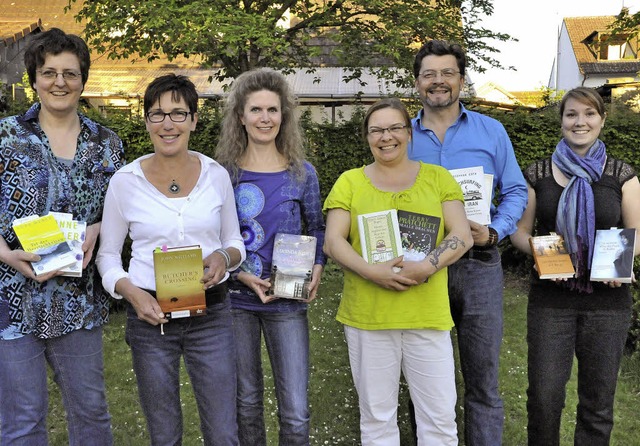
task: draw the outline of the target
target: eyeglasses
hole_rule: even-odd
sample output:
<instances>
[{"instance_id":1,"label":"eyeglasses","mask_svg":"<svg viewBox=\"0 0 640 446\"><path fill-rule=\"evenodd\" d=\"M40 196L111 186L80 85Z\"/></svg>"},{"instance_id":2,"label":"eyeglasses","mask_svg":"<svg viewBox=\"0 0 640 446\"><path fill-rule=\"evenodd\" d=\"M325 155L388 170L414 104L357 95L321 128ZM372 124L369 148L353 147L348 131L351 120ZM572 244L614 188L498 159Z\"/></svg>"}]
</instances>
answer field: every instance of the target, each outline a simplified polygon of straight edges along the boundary
<instances>
[{"instance_id":1,"label":"eyeglasses","mask_svg":"<svg viewBox=\"0 0 640 446\"><path fill-rule=\"evenodd\" d=\"M408 126L406 125L396 125L386 128L372 127L368 129L368 134L373 137L377 137L379 138L384 135L385 131L389 131L390 134L397 136L403 133Z\"/></svg>"},{"instance_id":2,"label":"eyeglasses","mask_svg":"<svg viewBox=\"0 0 640 446\"><path fill-rule=\"evenodd\" d=\"M193 114L192 112L182 111L172 111L167 113L160 111L147 112L146 117L149 122L156 123L160 123L164 121L167 115L172 122L182 122L186 121L187 117Z\"/></svg>"},{"instance_id":3,"label":"eyeglasses","mask_svg":"<svg viewBox=\"0 0 640 446\"><path fill-rule=\"evenodd\" d=\"M419 74L419 78L420 77L425 80L433 80L438 76L438 72L442 78L447 79L451 79L455 76L461 72L453 69L444 69L439 71L435 70L426 70Z\"/></svg>"},{"instance_id":4,"label":"eyeglasses","mask_svg":"<svg viewBox=\"0 0 640 446\"><path fill-rule=\"evenodd\" d=\"M65 70L60 73L53 70L35 70L40 74L42 78L49 80L55 80L60 74L65 81L76 81L81 79L81 73L69 70Z\"/></svg>"}]
</instances>

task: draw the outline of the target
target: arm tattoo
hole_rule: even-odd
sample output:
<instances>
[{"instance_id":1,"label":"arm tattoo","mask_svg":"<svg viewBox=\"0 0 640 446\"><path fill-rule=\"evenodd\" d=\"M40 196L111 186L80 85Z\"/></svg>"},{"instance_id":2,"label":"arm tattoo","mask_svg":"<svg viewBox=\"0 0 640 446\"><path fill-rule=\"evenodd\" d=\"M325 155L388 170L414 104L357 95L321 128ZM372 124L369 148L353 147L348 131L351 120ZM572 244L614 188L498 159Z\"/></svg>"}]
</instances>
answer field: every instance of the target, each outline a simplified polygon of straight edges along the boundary
<instances>
[{"instance_id":1,"label":"arm tattoo","mask_svg":"<svg viewBox=\"0 0 640 446\"><path fill-rule=\"evenodd\" d=\"M432 265L437 269L438 269L440 261L440 257L443 252L448 249L455 250L460 246L465 249L466 245L463 240L459 239L456 235L451 239L443 239L442 242L429 254L431 255L429 260Z\"/></svg>"}]
</instances>

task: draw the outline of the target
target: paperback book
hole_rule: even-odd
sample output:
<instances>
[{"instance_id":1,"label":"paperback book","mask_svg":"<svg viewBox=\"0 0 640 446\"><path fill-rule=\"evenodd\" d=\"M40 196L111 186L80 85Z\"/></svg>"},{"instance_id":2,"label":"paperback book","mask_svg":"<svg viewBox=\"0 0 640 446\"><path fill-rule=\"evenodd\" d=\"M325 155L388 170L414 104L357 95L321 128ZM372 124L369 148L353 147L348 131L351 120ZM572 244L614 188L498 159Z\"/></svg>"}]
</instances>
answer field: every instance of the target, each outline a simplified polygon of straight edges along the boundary
<instances>
[{"instance_id":1,"label":"paperback book","mask_svg":"<svg viewBox=\"0 0 640 446\"><path fill-rule=\"evenodd\" d=\"M167 248L166 246L154 250L153 255L156 291L156 298L167 319L172 319L202 315L206 314L206 299L203 285L200 281L204 273L202 250L198 245Z\"/></svg>"},{"instance_id":2,"label":"paperback book","mask_svg":"<svg viewBox=\"0 0 640 446\"><path fill-rule=\"evenodd\" d=\"M636 232L634 228L612 228L608 230L596 230L595 242L592 260L590 281L615 281L623 283L631 283L633 279L633 271L634 251Z\"/></svg>"},{"instance_id":3,"label":"paperback book","mask_svg":"<svg viewBox=\"0 0 640 446\"><path fill-rule=\"evenodd\" d=\"M398 210L398 220L404 259L408 261L421 261L435 248L441 219L439 217L405 211L403 210Z\"/></svg>"},{"instance_id":4,"label":"paperback book","mask_svg":"<svg viewBox=\"0 0 640 446\"><path fill-rule=\"evenodd\" d=\"M531 249L535 263L540 279L547 279L570 278L575 276L575 270L570 255L567 250L562 236L552 232L550 235L540 236L536 236L529 238Z\"/></svg>"},{"instance_id":5,"label":"paperback book","mask_svg":"<svg viewBox=\"0 0 640 446\"><path fill-rule=\"evenodd\" d=\"M64 234L58 225L53 215L49 214L42 217L35 215L15 220L13 224L13 229L21 244L24 251L37 254L41 259L35 262L31 262L33 268L36 275L40 275L66 267L76 262L75 255L66 240Z\"/></svg>"},{"instance_id":6,"label":"paperback book","mask_svg":"<svg viewBox=\"0 0 640 446\"><path fill-rule=\"evenodd\" d=\"M82 267L84 256L84 252L82 246L86 237L86 222L74 220L72 214L68 213L50 212L55 218L67 241L75 255L75 262L67 267L61 269L63 276L78 277L82 277Z\"/></svg>"},{"instance_id":7,"label":"paperback book","mask_svg":"<svg viewBox=\"0 0 640 446\"><path fill-rule=\"evenodd\" d=\"M298 235L279 233L275 236L270 280L271 286L267 294L275 297L300 300L309 299L309 287L312 277L312 272L315 260L317 240L314 236Z\"/></svg>"},{"instance_id":8,"label":"paperback book","mask_svg":"<svg viewBox=\"0 0 640 446\"><path fill-rule=\"evenodd\" d=\"M383 211L358 215L357 220L363 258L369 263L380 263L391 260L403 254L398 219L397 210L393 209Z\"/></svg>"},{"instance_id":9,"label":"paperback book","mask_svg":"<svg viewBox=\"0 0 640 446\"><path fill-rule=\"evenodd\" d=\"M483 225L491 224L490 209L491 191L486 189L491 188L493 179L491 175L485 176L483 166L476 166L467 168L455 169L449 171L460 186L463 191L465 211L468 219Z\"/></svg>"}]
</instances>

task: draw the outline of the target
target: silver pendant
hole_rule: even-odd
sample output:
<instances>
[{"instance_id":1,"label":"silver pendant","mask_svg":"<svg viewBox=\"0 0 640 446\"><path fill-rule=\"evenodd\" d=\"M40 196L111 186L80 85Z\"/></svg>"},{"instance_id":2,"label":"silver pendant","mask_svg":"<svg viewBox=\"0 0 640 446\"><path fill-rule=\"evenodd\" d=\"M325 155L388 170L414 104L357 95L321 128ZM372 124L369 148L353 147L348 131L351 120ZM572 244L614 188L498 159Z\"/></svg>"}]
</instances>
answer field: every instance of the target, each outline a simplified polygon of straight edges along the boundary
<instances>
[{"instance_id":1,"label":"silver pendant","mask_svg":"<svg viewBox=\"0 0 640 446\"><path fill-rule=\"evenodd\" d=\"M168 189L170 193L174 194L178 194L179 193L181 188L180 187L175 181L176 180L172 180L172 182L169 187Z\"/></svg>"}]
</instances>

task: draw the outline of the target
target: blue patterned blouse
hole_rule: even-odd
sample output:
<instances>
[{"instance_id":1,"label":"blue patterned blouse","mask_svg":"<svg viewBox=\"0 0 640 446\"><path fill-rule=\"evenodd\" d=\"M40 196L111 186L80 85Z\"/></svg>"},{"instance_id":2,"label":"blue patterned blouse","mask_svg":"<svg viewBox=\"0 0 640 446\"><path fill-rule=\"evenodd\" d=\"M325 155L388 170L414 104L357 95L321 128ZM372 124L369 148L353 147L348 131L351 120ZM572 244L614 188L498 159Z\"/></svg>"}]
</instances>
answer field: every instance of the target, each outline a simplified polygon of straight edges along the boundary
<instances>
[{"instance_id":1,"label":"blue patterned blouse","mask_svg":"<svg viewBox=\"0 0 640 446\"><path fill-rule=\"evenodd\" d=\"M81 131L78 137L75 158L71 161L58 159L51 150L48 139L40 127L38 119L41 104L35 104L25 114L0 120L0 233L11 249L20 248L19 243L11 226L15 219L35 214L42 215L55 211L72 213L76 219L85 221L90 225L101 221L103 201L110 177L125 163L122 142L114 132L80 114ZM93 259L84 271L82 278L56 277L41 284L25 277L4 263L0 263L0 339L9 340L32 334L39 338L54 338L82 328L89 329L104 324L108 318L109 302L107 293L103 289Z\"/></svg>"},{"instance_id":2,"label":"blue patterned blouse","mask_svg":"<svg viewBox=\"0 0 640 446\"><path fill-rule=\"evenodd\" d=\"M276 233L305 234L317 237L317 243L315 264L325 265L326 258L322 250L325 228L318 179L314 168L310 163L304 162L306 173L304 181L296 180L289 171L263 173L240 170L239 178L234 185L240 230L245 244L246 258L240 269L265 279L270 277L272 252ZM228 285L232 307L252 311L279 312L288 312L299 311L307 308L307 304L296 300L278 299L265 305L256 294L233 276Z\"/></svg>"}]
</instances>

